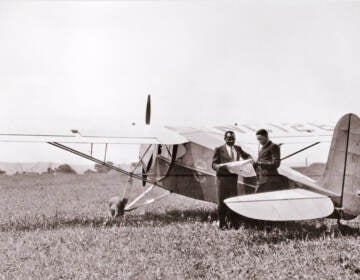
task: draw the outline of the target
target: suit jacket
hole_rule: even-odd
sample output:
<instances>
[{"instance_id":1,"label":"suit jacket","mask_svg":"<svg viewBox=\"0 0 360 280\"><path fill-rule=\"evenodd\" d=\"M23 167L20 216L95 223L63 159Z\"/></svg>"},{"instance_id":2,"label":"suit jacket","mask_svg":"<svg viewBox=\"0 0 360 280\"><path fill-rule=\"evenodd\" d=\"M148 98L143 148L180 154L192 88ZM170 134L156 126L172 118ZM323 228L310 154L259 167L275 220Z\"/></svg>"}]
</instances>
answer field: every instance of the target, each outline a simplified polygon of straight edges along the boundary
<instances>
[{"instance_id":1,"label":"suit jacket","mask_svg":"<svg viewBox=\"0 0 360 280\"><path fill-rule=\"evenodd\" d=\"M258 160L256 164L256 172L259 178L259 183L264 183L268 181L272 176L274 177L278 175L278 171L277 170L280 165L280 148L277 144L273 144L270 140L266 145L261 148L258 155Z\"/></svg>"},{"instance_id":2,"label":"suit jacket","mask_svg":"<svg viewBox=\"0 0 360 280\"><path fill-rule=\"evenodd\" d=\"M216 164L220 164L228 162L232 161L231 160L231 158L226 148L226 144L223 145L216 148L215 149L212 162L212 167L215 171L216 170L214 165ZM243 151L241 147L237 145L233 145L236 152L236 160L239 160L240 158L247 159L252 157L249 154L244 151ZM236 174L230 173L226 167L222 167L217 170L216 175L219 176L237 176Z\"/></svg>"}]
</instances>

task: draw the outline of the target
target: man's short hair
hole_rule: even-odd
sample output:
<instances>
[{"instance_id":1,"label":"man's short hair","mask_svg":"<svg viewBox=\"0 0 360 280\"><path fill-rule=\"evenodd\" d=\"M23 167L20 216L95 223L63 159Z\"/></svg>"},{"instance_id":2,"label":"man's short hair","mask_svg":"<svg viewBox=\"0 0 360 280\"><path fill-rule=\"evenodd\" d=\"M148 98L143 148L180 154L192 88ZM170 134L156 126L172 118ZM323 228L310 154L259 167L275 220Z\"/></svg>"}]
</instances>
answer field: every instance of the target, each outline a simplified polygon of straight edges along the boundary
<instances>
[{"instance_id":1,"label":"man's short hair","mask_svg":"<svg viewBox=\"0 0 360 280\"><path fill-rule=\"evenodd\" d=\"M266 137L268 137L268 131L264 129L259 129L256 133L256 135L260 135Z\"/></svg>"},{"instance_id":2,"label":"man's short hair","mask_svg":"<svg viewBox=\"0 0 360 280\"><path fill-rule=\"evenodd\" d=\"M224 138L226 138L228 134L231 134L232 136L236 136L235 135L234 131L229 130L225 132Z\"/></svg>"}]
</instances>

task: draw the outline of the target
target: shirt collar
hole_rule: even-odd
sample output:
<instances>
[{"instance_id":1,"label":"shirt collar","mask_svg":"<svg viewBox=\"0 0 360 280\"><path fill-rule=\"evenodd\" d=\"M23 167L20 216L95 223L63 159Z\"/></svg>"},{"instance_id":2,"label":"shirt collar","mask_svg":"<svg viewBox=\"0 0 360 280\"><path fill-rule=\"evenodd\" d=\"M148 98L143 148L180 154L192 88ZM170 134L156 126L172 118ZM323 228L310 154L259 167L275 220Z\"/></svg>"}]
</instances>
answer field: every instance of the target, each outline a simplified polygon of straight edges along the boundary
<instances>
[{"instance_id":1,"label":"shirt collar","mask_svg":"<svg viewBox=\"0 0 360 280\"><path fill-rule=\"evenodd\" d=\"M266 147L270 142L270 140L268 140L263 146L262 144L262 148Z\"/></svg>"},{"instance_id":2,"label":"shirt collar","mask_svg":"<svg viewBox=\"0 0 360 280\"><path fill-rule=\"evenodd\" d=\"M226 144L226 148L230 150L234 147L232 146L228 146L230 145Z\"/></svg>"}]
</instances>

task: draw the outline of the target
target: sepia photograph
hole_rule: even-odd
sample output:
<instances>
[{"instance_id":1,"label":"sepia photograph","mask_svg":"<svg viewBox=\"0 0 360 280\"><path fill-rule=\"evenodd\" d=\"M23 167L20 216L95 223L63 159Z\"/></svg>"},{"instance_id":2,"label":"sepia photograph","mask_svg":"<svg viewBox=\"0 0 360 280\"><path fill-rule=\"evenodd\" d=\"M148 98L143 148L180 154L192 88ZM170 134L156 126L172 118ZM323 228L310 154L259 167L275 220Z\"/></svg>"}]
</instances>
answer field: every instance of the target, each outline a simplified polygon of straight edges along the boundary
<instances>
[{"instance_id":1,"label":"sepia photograph","mask_svg":"<svg viewBox=\"0 0 360 280\"><path fill-rule=\"evenodd\" d=\"M121 279L360 279L360 1L300 0L103 0L0 0L0 280L21 279Z\"/></svg>"}]
</instances>

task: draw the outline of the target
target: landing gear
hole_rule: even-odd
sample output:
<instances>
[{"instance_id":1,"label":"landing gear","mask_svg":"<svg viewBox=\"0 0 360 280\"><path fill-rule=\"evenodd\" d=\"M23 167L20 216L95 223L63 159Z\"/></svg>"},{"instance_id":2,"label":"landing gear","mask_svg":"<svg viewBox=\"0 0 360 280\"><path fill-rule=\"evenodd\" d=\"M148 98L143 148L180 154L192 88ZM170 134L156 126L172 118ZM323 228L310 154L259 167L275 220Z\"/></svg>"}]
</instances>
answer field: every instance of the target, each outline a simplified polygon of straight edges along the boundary
<instances>
[{"instance_id":1,"label":"landing gear","mask_svg":"<svg viewBox=\"0 0 360 280\"><path fill-rule=\"evenodd\" d=\"M152 185L137 197L130 203L125 207L125 211L128 212L132 211L136 209L153 203L166 197L172 193L173 192L168 191L165 193L156 197L151 199L147 199L146 201L141 204L135 205L135 204L149 192L153 189L154 185Z\"/></svg>"},{"instance_id":2,"label":"landing gear","mask_svg":"<svg viewBox=\"0 0 360 280\"><path fill-rule=\"evenodd\" d=\"M343 225L341 224L341 220L339 217L337 220L337 227L339 231L340 229L340 232Z\"/></svg>"},{"instance_id":3,"label":"landing gear","mask_svg":"<svg viewBox=\"0 0 360 280\"><path fill-rule=\"evenodd\" d=\"M130 183L132 186L133 180L131 176L125 186L123 191L122 196L116 196L111 198L109 202L110 217L120 217L124 216L125 212L130 212L141 207L151 204L166 197L172 193L170 190L158 196L146 200L141 203L139 203L145 196L145 195L149 193L153 190L156 185L151 185L142 192L131 201L130 202L126 196L127 190Z\"/></svg>"}]
</instances>

